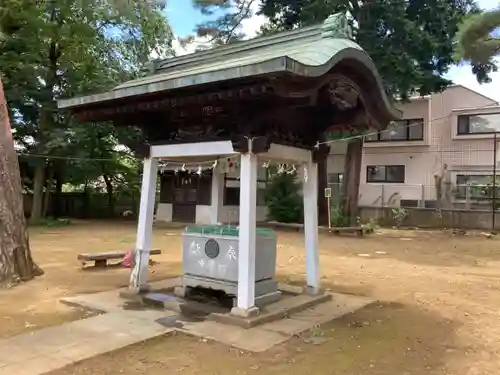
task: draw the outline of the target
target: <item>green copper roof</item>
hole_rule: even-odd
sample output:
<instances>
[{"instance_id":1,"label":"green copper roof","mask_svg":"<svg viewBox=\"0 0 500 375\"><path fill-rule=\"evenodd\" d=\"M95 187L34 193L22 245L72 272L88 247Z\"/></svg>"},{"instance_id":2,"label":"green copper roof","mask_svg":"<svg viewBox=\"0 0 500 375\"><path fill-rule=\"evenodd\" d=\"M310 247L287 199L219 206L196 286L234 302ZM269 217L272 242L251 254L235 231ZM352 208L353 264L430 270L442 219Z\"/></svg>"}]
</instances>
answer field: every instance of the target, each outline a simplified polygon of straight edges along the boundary
<instances>
[{"instance_id":1,"label":"green copper roof","mask_svg":"<svg viewBox=\"0 0 500 375\"><path fill-rule=\"evenodd\" d=\"M339 26L337 15L330 17L322 24L265 37L261 37L250 40L161 61L152 62L149 67L150 75L124 83L108 92L58 101L58 107L62 109L95 104L113 100L199 85L231 80L241 78L279 73L291 73L299 76L316 77L325 74L337 63L346 58L356 60L363 64L372 74L389 117L400 118L399 113L392 106L384 92L380 78L372 61L360 46L346 37L351 36L343 23Z\"/></svg>"},{"instance_id":2,"label":"green copper roof","mask_svg":"<svg viewBox=\"0 0 500 375\"><path fill-rule=\"evenodd\" d=\"M269 73L275 71L279 71L284 68L285 57L305 66L317 67L326 64L333 55L346 48L361 49L356 43L345 39L320 39L316 41L298 39L281 43L277 45L272 44L263 46L257 49L241 49L237 51L221 51L213 50L221 53L208 57L200 56L199 61L189 59L183 64L173 64L178 61L166 62L164 66L160 64L153 75L127 82L118 86L113 90L118 90L146 85L153 85L160 82L174 81L166 88L175 88L212 82L214 78L203 74L219 71L224 80L252 75Z\"/></svg>"}]
</instances>

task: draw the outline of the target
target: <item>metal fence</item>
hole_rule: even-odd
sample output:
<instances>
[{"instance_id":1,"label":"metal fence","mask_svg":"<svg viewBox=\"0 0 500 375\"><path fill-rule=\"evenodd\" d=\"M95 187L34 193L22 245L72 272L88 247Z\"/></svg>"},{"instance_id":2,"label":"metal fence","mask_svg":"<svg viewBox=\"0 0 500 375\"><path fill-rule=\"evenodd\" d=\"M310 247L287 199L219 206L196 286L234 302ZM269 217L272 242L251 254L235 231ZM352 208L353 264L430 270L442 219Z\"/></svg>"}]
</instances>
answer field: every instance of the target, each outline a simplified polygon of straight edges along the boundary
<instances>
[{"instance_id":1,"label":"metal fence","mask_svg":"<svg viewBox=\"0 0 500 375\"><path fill-rule=\"evenodd\" d=\"M418 184L360 184L358 199L359 206L374 207L395 207L418 208L438 208L455 209L478 210L485 210L492 209L494 205L498 211L500 207L500 181L497 182L495 199L493 196L493 187L491 183L481 184L463 184L443 183L440 194L441 198L439 200L436 186L432 185ZM332 203L336 204L342 200L342 183L329 183L332 193Z\"/></svg>"},{"instance_id":2,"label":"metal fence","mask_svg":"<svg viewBox=\"0 0 500 375\"><path fill-rule=\"evenodd\" d=\"M375 207L392 207L437 208L475 210L500 210L500 157L498 153L498 143L500 139L496 133L474 133L451 137L449 133L435 128L430 136L429 143L424 147L392 147L389 142L385 147L364 147L363 152L363 162L362 179L359 187L358 206ZM329 156L333 165L331 170L338 173L329 173L332 202L341 201L343 172L340 168L344 165L346 153L344 149L339 148ZM400 183L382 182L392 180L387 170L382 167L402 166L404 170L404 182L410 181L413 183ZM385 172L376 178L381 178L380 183L367 181L365 175L378 167ZM436 184L436 176L440 179L440 183Z\"/></svg>"}]
</instances>

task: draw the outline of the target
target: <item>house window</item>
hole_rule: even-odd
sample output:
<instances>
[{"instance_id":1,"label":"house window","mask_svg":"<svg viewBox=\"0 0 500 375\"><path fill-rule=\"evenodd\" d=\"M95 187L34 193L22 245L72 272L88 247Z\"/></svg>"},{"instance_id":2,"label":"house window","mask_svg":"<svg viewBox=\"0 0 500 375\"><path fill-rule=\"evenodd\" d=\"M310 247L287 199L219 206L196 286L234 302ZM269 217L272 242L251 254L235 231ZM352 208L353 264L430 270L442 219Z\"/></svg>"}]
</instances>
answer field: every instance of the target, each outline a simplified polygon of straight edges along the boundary
<instances>
[{"instance_id":1,"label":"house window","mask_svg":"<svg viewBox=\"0 0 500 375\"><path fill-rule=\"evenodd\" d=\"M463 115L459 115L457 118L457 135L476 134L486 134L490 133L500 132L500 113L496 113L494 114Z\"/></svg>"},{"instance_id":2,"label":"house window","mask_svg":"<svg viewBox=\"0 0 500 375\"><path fill-rule=\"evenodd\" d=\"M392 122L386 130L381 131L372 134L365 137L365 141L369 142L392 141L416 141L423 140L423 135L424 121L422 117L417 119L409 119L396 121Z\"/></svg>"},{"instance_id":3,"label":"house window","mask_svg":"<svg viewBox=\"0 0 500 375\"><path fill-rule=\"evenodd\" d=\"M388 166L378 165L376 166L367 166L367 177L366 179L367 183L405 183L405 165L392 165Z\"/></svg>"},{"instance_id":4,"label":"house window","mask_svg":"<svg viewBox=\"0 0 500 375\"><path fill-rule=\"evenodd\" d=\"M238 178L230 177L225 176L224 181L224 191L223 204L227 206L239 206L240 202L240 181ZM266 181L258 178L257 185L257 206L265 206L265 197Z\"/></svg>"},{"instance_id":5,"label":"house window","mask_svg":"<svg viewBox=\"0 0 500 375\"><path fill-rule=\"evenodd\" d=\"M456 199L467 199L467 189L470 185L470 199L486 199L492 197L492 191L493 175L456 175ZM500 185L497 190L497 194L499 193Z\"/></svg>"}]
</instances>

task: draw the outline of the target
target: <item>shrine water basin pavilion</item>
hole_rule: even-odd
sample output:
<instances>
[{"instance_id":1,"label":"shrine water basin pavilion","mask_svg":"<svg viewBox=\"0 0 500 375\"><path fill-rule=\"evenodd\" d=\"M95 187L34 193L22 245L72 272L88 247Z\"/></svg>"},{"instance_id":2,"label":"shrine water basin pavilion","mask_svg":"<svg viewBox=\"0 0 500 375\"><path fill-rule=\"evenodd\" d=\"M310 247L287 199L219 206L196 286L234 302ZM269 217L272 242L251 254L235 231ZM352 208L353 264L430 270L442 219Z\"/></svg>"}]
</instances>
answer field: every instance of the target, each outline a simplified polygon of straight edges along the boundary
<instances>
[{"instance_id":1,"label":"shrine water basin pavilion","mask_svg":"<svg viewBox=\"0 0 500 375\"><path fill-rule=\"evenodd\" d=\"M307 289L315 293L320 287L318 244L318 187L321 183L321 166L329 152L329 147L323 143L325 130L341 126L382 129L401 115L389 102L374 64L361 47L351 40L343 17L335 14L321 24L191 54L150 63L145 76L122 84L105 93L60 100L57 107L69 111L81 122L111 121L118 126L133 126L141 130L144 142L128 145L143 157L143 172L136 244L136 262L130 278L130 289L138 292L146 286L159 162L165 166L158 213L173 220L192 221L219 222L223 215L224 197L223 189L230 173L239 174L238 190L233 195L234 220L239 223L238 255L238 288L236 314L245 315L255 312L255 240L259 165L268 160L296 165L306 176L303 183L306 266ZM220 167L212 168L215 159L221 164L230 159L239 166L235 172ZM199 164L202 173L191 173L182 166ZM173 174L169 164L180 171Z\"/></svg>"}]
</instances>

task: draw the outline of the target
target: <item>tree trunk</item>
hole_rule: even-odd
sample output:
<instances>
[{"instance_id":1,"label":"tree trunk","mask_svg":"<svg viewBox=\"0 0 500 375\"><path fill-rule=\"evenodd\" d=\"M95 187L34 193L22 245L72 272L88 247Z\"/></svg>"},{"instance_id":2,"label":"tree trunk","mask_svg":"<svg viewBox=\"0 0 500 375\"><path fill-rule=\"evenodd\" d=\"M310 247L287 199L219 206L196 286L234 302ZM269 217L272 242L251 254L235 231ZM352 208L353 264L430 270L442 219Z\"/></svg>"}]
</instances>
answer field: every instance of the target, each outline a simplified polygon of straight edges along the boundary
<instances>
[{"instance_id":1,"label":"tree trunk","mask_svg":"<svg viewBox=\"0 0 500 375\"><path fill-rule=\"evenodd\" d=\"M110 217L114 217L115 212L114 189L110 178L107 174L103 174L103 178L105 182L107 195L108 199L108 212L110 216Z\"/></svg>"},{"instance_id":2,"label":"tree trunk","mask_svg":"<svg viewBox=\"0 0 500 375\"><path fill-rule=\"evenodd\" d=\"M53 186L54 168L53 166L48 166L47 177L47 184L45 192L43 196L44 197L43 202L43 208L42 212L43 217L47 217L50 214L52 214L52 210L50 210L51 200L52 188Z\"/></svg>"},{"instance_id":3,"label":"tree trunk","mask_svg":"<svg viewBox=\"0 0 500 375\"><path fill-rule=\"evenodd\" d=\"M45 183L45 171L46 167L45 162L42 164L38 164L35 169L34 181L33 194L33 200L30 219L34 221L38 220L38 219L42 218L43 212L43 191Z\"/></svg>"},{"instance_id":4,"label":"tree trunk","mask_svg":"<svg viewBox=\"0 0 500 375\"><path fill-rule=\"evenodd\" d=\"M53 215L54 213L54 217L59 218L61 215L61 204L62 182L61 173L60 170L55 174L55 191L53 204L54 210Z\"/></svg>"},{"instance_id":5,"label":"tree trunk","mask_svg":"<svg viewBox=\"0 0 500 375\"><path fill-rule=\"evenodd\" d=\"M342 213L344 217L348 218L351 226L357 225L358 209L358 202L361 168L363 144L363 138L356 138L348 141L344 171L345 175L342 190Z\"/></svg>"},{"instance_id":6,"label":"tree trunk","mask_svg":"<svg viewBox=\"0 0 500 375\"><path fill-rule=\"evenodd\" d=\"M5 97L2 83L0 78L0 283L9 285L22 281L26 281L44 273L34 262L31 255L27 228L23 210L22 187L18 160L15 150Z\"/></svg>"}]
</instances>

